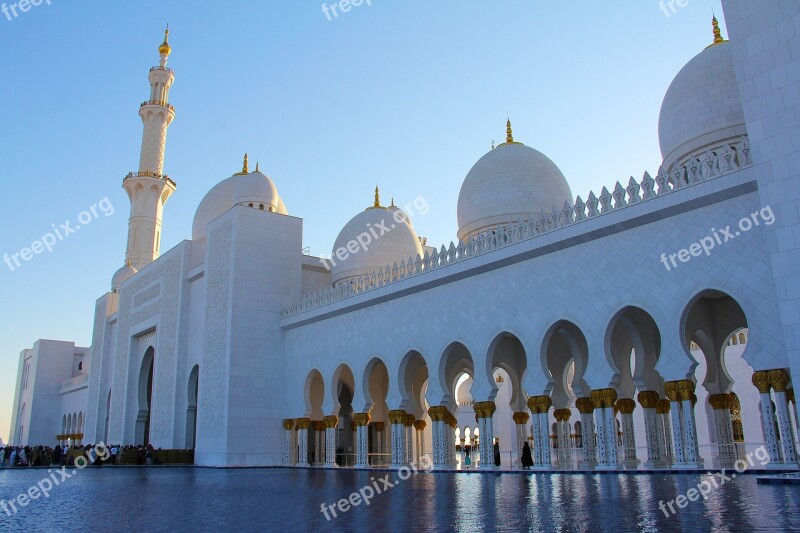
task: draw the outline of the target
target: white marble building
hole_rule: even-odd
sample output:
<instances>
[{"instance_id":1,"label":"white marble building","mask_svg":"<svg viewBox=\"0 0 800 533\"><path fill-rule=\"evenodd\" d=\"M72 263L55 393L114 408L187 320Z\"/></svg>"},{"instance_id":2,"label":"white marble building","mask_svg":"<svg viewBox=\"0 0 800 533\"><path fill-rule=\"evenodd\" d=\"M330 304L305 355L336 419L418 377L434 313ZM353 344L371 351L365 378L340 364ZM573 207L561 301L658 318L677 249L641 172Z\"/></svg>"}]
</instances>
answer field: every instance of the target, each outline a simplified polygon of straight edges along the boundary
<instances>
[{"instance_id":1,"label":"white marble building","mask_svg":"<svg viewBox=\"0 0 800 533\"><path fill-rule=\"evenodd\" d=\"M290 215L274 180L247 167L213 187L197 208L191 238L160 256L163 206L177 187L163 172L167 128L176 114L168 99L175 74L165 66L171 49L165 41L159 49L161 63L150 71L151 96L139 110L144 126L140 168L122 182L132 204L125 266L114 275L111 290L97 301L91 350L87 356L88 386L83 392L83 439L194 450L197 464L216 466L302 464L405 464L428 454L439 469L461 462L455 443L479 449L480 467L492 467L492 442L498 438L504 466L517 461L523 440L531 443L536 468L687 468L726 464L764 444L775 466L797 466L797 420L792 381L800 373L797 246L799 186L793 172L799 128L792 108L800 99L800 66L793 62L786 43L795 41L791 2L723 1L732 41L724 41L715 20L713 41L678 73L664 99L658 128L664 163L659 171L576 196L554 161L515 139L509 121L506 141L479 159L465 179L458 199L458 241L431 248L416 232L411 214L375 199L343 227L328 261L302 254L303 219ZM28 403L48 381L63 391L70 375L47 374L29 391L24 388L26 351L21 359L11 443L53 440L65 415L73 412L71 390L40 405Z\"/></svg>"}]
</instances>

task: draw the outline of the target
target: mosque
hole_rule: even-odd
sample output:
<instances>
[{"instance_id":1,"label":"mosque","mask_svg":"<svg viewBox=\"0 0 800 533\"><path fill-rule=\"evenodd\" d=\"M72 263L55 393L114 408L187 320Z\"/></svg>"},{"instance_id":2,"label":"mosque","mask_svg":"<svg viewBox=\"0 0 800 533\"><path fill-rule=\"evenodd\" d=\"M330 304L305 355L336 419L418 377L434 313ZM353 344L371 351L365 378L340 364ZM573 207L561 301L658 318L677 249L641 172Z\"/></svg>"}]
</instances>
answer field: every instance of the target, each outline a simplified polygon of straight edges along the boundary
<instances>
[{"instance_id":1,"label":"mosque","mask_svg":"<svg viewBox=\"0 0 800 533\"><path fill-rule=\"evenodd\" d=\"M775 31L760 24L761 6L724 1L732 40L724 40L715 18L712 41L678 73L664 97L658 130L663 162L661 169L577 196L554 161L514 137L511 122L506 123L506 140L479 159L465 177L458 199L456 241L432 247L418 234L412 210L384 204L377 191L340 231L329 261L303 253L303 220L291 214L274 180L244 160L242 169L214 186L198 205L189 239L160 255L163 211L177 185L163 172L167 130L176 115L168 96L176 75L167 65L171 50L167 37L159 48L160 63L149 71L150 95L138 110L144 127L139 168L121 182L131 202L125 265L113 275L109 292L97 299L91 347L43 339L21 353L10 440L13 445L66 442L144 444L166 449L191 449L196 464L222 467L279 465L398 466L430 458L437 469L463 468L467 448L474 468L494 468L493 444L499 442L502 465L517 467L521 448L528 441L536 469L686 469L725 465L764 445L774 467L798 467L797 412L792 384L800 341L796 296L797 261L790 261L797 224L798 184L786 161L785 139L799 132L789 96L770 97L769 78L798 71L787 54L759 60Z\"/></svg>"}]
</instances>

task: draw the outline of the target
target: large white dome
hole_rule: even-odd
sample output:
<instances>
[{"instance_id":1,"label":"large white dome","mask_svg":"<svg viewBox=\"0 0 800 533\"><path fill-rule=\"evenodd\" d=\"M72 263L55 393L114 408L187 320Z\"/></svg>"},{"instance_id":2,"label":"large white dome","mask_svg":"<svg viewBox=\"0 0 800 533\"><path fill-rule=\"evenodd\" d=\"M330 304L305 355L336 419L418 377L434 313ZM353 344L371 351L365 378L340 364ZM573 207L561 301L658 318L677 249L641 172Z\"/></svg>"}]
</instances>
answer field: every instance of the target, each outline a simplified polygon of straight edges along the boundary
<instances>
[{"instance_id":1,"label":"large white dome","mask_svg":"<svg viewBox=\"0 0 800 533\"><path fill-rule=\"evenodd\" d=\"M534 149L514 141L509 130L509 142L500 145L485 155L472 167L462 185L459 196L457 211L459 229L458 238L463 242L480 233L501 225L529 218L531 213L551 212L554 206L560 211L566 201L572 205L572 192L562 172L547 156Z\"/></svg>"},{"instance_id":2,"label":"large white dome","mask_svg":"<svg viewBox=\"0 0 800 533\"><path fill-rule=\"evenodd\" d=\"M343 228L336 239L331 256L332 283L335 285L359 275L368 275L381 269L418 255L422 256L424 252L418 237L411 225L404 220L403 216L383 207L371 207L352 218Z\"/></svg>"},{"instance_id":3,"label":"large white dome","mask_svg":"<svg viewBox=\"0 0 800 533\"><path fill-rule=\"evenodd\" d=\"M208 192L199 205L193 221L192 232L192 240L199 241L207 238L207 225L236 205L240 204L282 214L289 214L272 180L261 172L257 170L250 173L238 173L224 180L216 185Z\"/></svg>"},{"instance_id":4,"label":"large white dome","mask_svg":"<svg viewBox=\"0 0 800 533\"><path fill-rule=\"evenodd\" d=\"M669 87L662 104L659 120L659 140L665 168L670 167L673 162L685 163L688 158L720 145L726 141L738 139L746 133L745 120L731 50L731 44L725 41L715 43L693 58L677 75Z\"/></svg>"}]
</instances>

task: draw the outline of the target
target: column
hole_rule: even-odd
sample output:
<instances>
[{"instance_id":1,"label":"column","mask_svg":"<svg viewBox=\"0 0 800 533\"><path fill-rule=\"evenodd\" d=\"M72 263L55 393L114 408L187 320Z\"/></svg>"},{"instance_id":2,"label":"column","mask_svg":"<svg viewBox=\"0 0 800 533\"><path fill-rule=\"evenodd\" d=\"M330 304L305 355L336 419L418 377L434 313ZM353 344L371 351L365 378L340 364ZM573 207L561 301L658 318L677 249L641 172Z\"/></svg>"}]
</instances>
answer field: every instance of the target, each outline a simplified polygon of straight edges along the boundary
<instances>
[{"instance_id":1,"label":"column","mask_svg":"<svg viewBox=\"0 0 800 533\"><path fill-rule=\"evenodd\" d=\"M325 427L325 465L329 467L336 467L336 435L338 423L338 416L333 415L329 416L325 416L323 420Z\"/></svg>"},{"instance_id":2,"label":"column","mask_svg":"<svg viewBox=\"0 0 800 533\"><path fill-rule=\"evenodd\" d=\"M478 417L480 455L481 458L479 468L488 469L496 468L494 461L494 453L493 446L494 442L492 417L496 409L494 401L475 402L474 409L477 417Z\"/></svg>"},{"instance_id":3,"label":"column","mask_svg":"<svg viewBox=\"0 0 800 533\"><path fill-rule=\"evenodd\" d=\"M796 466L798 461L794 432L791 423L786 392L790 379L787 371L783 369L775 369L768 372L768 378L774 391L774 397L776 406L780 438L781 449L784 463L789 465Z\"/></svg>"},{"instance_id":4,"label":"column","mask_svg":"<svg viewBox=\"0 0 800 533\"><path fill-rule=\"evenodd\" d=\"M294 465L293 440L295 423L293 419L285 419L283 423L285 430L285 446L283 462L287 465Z\"/></svg>"},{"instance_id":5,"label":"column","mask_svg":"<svg viewBox=\"0 0 800 533\"><path fill-rule=\"evenodd\" d=\"M605 413L603 408L602 389L590 391L590 399L594 408L596 434L597 462L598 466L608 464L607 455Z\"/></svg>"},{"instance_id":6,"label":"column","mask_svg":"<svg viewBox=\"0 0 800 533\"><path fill-rule=\"evenodd\" d=\"M446 436L444 420L446 415L449 411L445 406L436 406L429 408L428 412L432 422L433 458L433 464L435 469L442 469L446 468L445 445Z\"/></svg>"},{"instance_id":7,"label":"column","mask_svg":"<svg viewBox=\"0 0 800 533\"><path fill-rule=\"evenodd\" d=\"M656 409L656 420L659 433L659 445L661 448L661 455L667 466L671 466L675 460L674 456L672 435L670 419L670 403L668 399L661 398L658 402Z\"/></svg>"},{"instance_id":8,"label":"column","mask_svg":"<svg viewBox=\"0 0 800 533\"><path fill-rule=\"evenodd\" d=\"M552 406L552 401L549 396L543 395L538 397L538 414L542 445L542 466L547 469L553 468L551 454L552 442L550 436L550 428L549 411Z\"/></svg>"},{"instance_id":9,"label":"column","mask_svg":"<svg viewBox=\"0 0 800 533\"><path fill-rule=\"evenodd\" d=\"M390 422L392 459L391 464L392 468L398 469L406 463L407 456L406 441L406 429L405 424L406 412L403 410L392 410L387 414Z\"/></svg>"},{"instance_id":10,"label":"column","mask_svg":"<svg viewBox=\"0 0 800 533\"><path fill-rule=\"evenodd\" d=\"M686 466L683 419L683 411L677 388L678 381L665 382L665 393L670 403L670 409L669 411L671 419L672 436L674 452L674 462L673 466L676 468L685 468Z\"/></svg>"},{"instance_id":11,"label":"column","mask_svg":"<svg viewBox=\"0 0 800 533\"><path fill-rule=\"evenodd\" d=\"M527 438L527 423L530 417L529 413L523 412L515 412L512 417L515 423L516 449L516 462L521 469L522 465L521 460L523 448Z\"/></svg>"},{"instance_id":12,"label":"column","mask_svg":"<svg viewBox=\"0 0 800 533\"><path fill-rule=\"evenodd\" d=\"M795 423L794 427L800 432L800 421L798 418L797 407L793 388L787 388L786 392L787 400L791 406L790 411Z\"/></svg>"},{"instance_id":13,"label":"column","mask_svg":"<svg viewBox=\"0 0 800 533\"><path fill-rule=\"evenodd\" d=\"M621 399L617 401L617 408L620 413L622 430L623 460L623 465L627 468L636 468L640 461L637 457L636 450L634 424L632 415L636 406L634 399Z\"/></svg>"},{"instance_id":14,"label":"column","mask_svg":"<svg viewBox=\"0 0 800 533\"><path fill-rule=\"evenodd\" d=\"M715 435L716 435L719 466L723 468L732 468L737 458L735 445L733 435L733 428L730 414L730 410L733 402L731 394L713 394L709 396L709 403L713 410L714 416Z\"/></svg>"},{"instance_id":15,"label":"column","mask_svg":"<svg viewBox=\"0 0 800 533\"><path fill-rule=\"evenodd\" d=\"M685 460L690 466L703 468L703 460L700 456L699 451L699 444L697 435L695 414L694 407L697 401L697 397L694 393L695 385L693 381L686 379L678 382L678 391L681 403L683 413L682 419L684 426L684 446Z\"/></svg>"},{"instance_id":16,"label":"column","mask_svg":"<svg viewBox=\"0 0 800 533\"><path fill-rule=\"evenodd\" d=\"M590 397L595 409L595 416L597 424L597 429L598 469L614 469L619 468L617 453L617 433L616 420L614 412L614 408L617 397L616 391L610 387L605 389L593 390Z\"/></svg>"},{"instance_id":17,"label":"column","mask_svg":"<svg viewBox=\"0 0 800 533\"><path fill-rule=\"evenodd\" d=\"M365 468L369 467L368 447L368 427L371 417L369 413L355 413L353 417L356 427L356 468Z\"/></svg>"},{"instance_id":18,"label":"column","mask_svg":"<svg viewBox=\"0 0 800 533\"><path fill-rule=\"evenodd\" d=\"M662 468L664 464L662 452L663 429L659 432L659 420L660 416L657 412L659 397L657 392L653 391L643 391L638 394L637 398L643 410L644 417L647 452L647 460L644 466L647 468Z\"/></svg>"},{"instance_id":19,"label":"column","mask_svg":"<svg viewBox=\"0 0 800 533\"><path fill-rule=\"evenodd\" d=\"M542 448L541 431L538 413L538 397L533 396L528 398L527 404L533 415L532 418L532 427L531 431L532 435L532 443L533 447L532 452L532 456L534 464L534 468L542 468Z\"/></svg>"},{"instance_id":20,"label":"column","mask_svg":"<svg viewBox=\"0 0 800 533\"><path fill-rule=\"evenodd\" d=\"M414 422L414 427L416 434L416 462L418 466L420 466L428 463L428 461L425 457L425 447L424 430L427 424L425 420L418 420Z\"/></svg>"},{"instance_id":21,"label":"column","mask_svg":"<svg viewBox=\"0 0 800 533\"><path fill-rule=\"evenodd\" d=\"M777 435L775 431L774 418L771 395L770 396L771 385L767 371L756 371L753 375L752 382L758 388L760 395L762 426L766 448L772 463L779 463L781 460L781 454L778 446Z\"/></svg>"},{"instance_id":22,"label":"column","mask_svg":"<svg viewBox=\"0 0 800 533\"><path fill-rule=\"evenodd\" d=\"M376 451L378 455L373 458L373 466L385 466L385 458L383 455L384 451L383 444L383 432L385 425L385 423L381 421L377 422L373 422L372 425L374 428L376 433L377 447Z\"/></svg>"},{"instance_id":23,"label":"column","mask_svg":"<svg viewBox=\"0 0 800 533\"><path fill-rule=\"evenodd\" d=\"M413 447L414 441L414 430L415 416L411 414L406 414L404 422L405 446L405 464L411 464L414 459L414 451Z\"/></svg>"},{"instance_id":24,"label":"column","mask_svg":"<svg viewBox=\"0 0 800 533\"><path fill-rule=\"evenodd\" d=\"M597 462L595 442L594 415L594 407L590 397L582 397L576 399L576 406L580 413L581 423L581 438L582 458L579 466L582 468L594 468Z\"/></svg>"},{"instance_id":25,"label":"column","mask_svg":"<svg viewBox=\"0 0 800 533\"><path fill-rule=\"evenodd\" d=\"M298 463L302 466L310 466L309 462L308 445L308 430L311 423L310 419L306 418L297 419L299 452Z\"/></svg>"},{"instance_id":26,"label":"column","mask_svg":"<svg viewBox=\"0 0 800 533\"><path fill-rule=\"evenodd\" d=\"M455 469L457 464L455 448L455 429L457 426L457 422L455 416L448 411L445 419L445 423L447 427L447 443L446 447L448 467Z\"/></svg>"},{"instance_id":27,"label":"column","mask_svg":"<svg viewBox=\"0 0 800 533\"><path fill-rule=\"evenodd\" d=\"M563 469L571 467L570 454L570 439L569 420L571 416L571 410L567 408L562 408L554 410L554 416L556 420L557 453L557 457L556 461L557 467Z\"/></svg>"}]
</instances>

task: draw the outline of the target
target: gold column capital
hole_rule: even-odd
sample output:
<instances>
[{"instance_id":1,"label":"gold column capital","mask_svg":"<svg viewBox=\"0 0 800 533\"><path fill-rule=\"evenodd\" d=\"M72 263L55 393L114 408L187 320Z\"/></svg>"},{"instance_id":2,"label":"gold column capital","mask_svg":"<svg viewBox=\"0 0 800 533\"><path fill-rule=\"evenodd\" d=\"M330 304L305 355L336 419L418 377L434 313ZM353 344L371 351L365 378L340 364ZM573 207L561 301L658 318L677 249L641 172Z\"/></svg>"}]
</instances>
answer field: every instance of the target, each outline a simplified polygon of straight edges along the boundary
<instances>
[{"instance_id":1,"label":"gold column capital","mask_svg":"<svg viewBox=\"0 0 800 533\"><path fill-rule=\"evenodd\" d=\"M538 405L537 396L530 396L527 401L527 405L529 409L532 413L537 414L539 413L538 409Z\"/></svg>"},{"instance_id":2,"label":"gold column capital","mask_svg":"<svg viewBox=\"0 0 800 533\"><path fill-rule=\"evenodd\" d=\"M616 390L612 388L605 388L600 391L602 395L603 405L604 408L614 407L618 396Z\"/></svg>"},{"instance_id":3,"label":"gold column capital","mask_svg":"<svg viewBox=\"0 0 800 533\"><path fill-rule=\"evenodd\" d=\"M678 395L678 398L682 401L692 401L693 399L695 388L695 384L691 380L685 379L677 382L676 386Z\"/></svg>"},{"instance_id":4,"label":"gold column capital","mask_svg":"<svg viewBox=\"0 0 800 533\"><path fill-rule=\"evenodd\" d=\"M728 394L713 394L708 396L708 400L713 409L717 410L722 409L730 409L733 403L732 395Z\"/></svg>"},{"instance_id":5,"label":"gold column capital","mask_svg":"<svg viewBox=\"0 0 800 533\"><path fill-rule=\"evenodd\" d=\"M768 371L757 371L753 373L752 381L753 385L758 389L761 394L767 394L770 392L771 386L770 380L768 376Z\"/></svg>"},{"instance_id":6,"label":"gold column capital","mask_svg":"<svg viewBox=\"0 0 800 533\"><path fill-rule=\"evenodd\" d=\"M669 381L664 384L665 394L670 402L674 402L679 400L678 387L678 381Z\"/></svg>"},{"instance_id":7,"label":"gold column capital","mask_svg":"<svg viewBox=\"0 0 800 533\"><path fill-rule=\"evenodd\" d=\"M412 414L406 414L403 422L405 426L409 427L413 425L415 421L415 416Z\"/></svg>"},{"instance_id":8,"label":"gold column capital","mask_svg":"<svg viewBox=\"0 0 800 533\"><path fill-rule=\"evenodd\" d=\"M353 419L357 426L367 426L371 419L370 413L356 413L353 415Z\"/></svg>"},{"instance_id":9,"label":"gold column capital","mask_svg":"<svg viewBox=\"0 0 800 533\"><path fill-rule=\"evenodd\" d=\"M566 422L570 420L571 414L571 410L567 408L563 408L554 410L554 416L558 422Z\"/></svg>"},{"instance_id":10,"label":"gold column capital","mask_svg":"<svg viewBox=\"0 0 800 533\"><path fill-rule=\"evenodd\" d=\"M482 402L478 402L474 403L474 408L476 415L480 418L491 418L496 410L496 404L492 401L486 401Z\"/></svg>"},{"instance_id":11,"label":"gold column capital","mask_svg":"<svg viewBox=\"0 0 800 533\"><path fill-rule=\"evenodd\" d=\"M308 418L298 418L297 421L297 428L300 429L308 429L311 424L311 420Z\"/></svg>"},{"instance_id":12,"label":"gold column capital","mask_svg":"<svg viewBox=\"0 0 800 533\"><path fill-rule=\"evenodd\" d=\"M656 408L659 400L659 396L657 392L653 391L643 391L638 394L637 398L642 407L646 409Z\"/></svg>"},{"instance_id":13,"label":"gold column capital","mask_svg":"<svg viewBox=\"0 0 800 533\"><path fill-rule=\"evenodd\" d=\"M522 411L524 412L515 412L512 417L516 425L523 425L527 423L530 417L529 413Z\"/></svg>"},{"instance_id":14,"label":"gold column capital","mask_svg":"<svg viewBox=\"0 0 800 533\"><path fill-rule=\"evenodd\" d=\"M283 425L286 430L290 430L294 429L294 427L295 423L293 419L284 419L283 421Z\"/></svg>"},{"instance_id":15,"label":"gold column capital","mask_svg":"<svg viewBox=\"0 0 800 533\"><path fill-rule=\"evenodd\" d=\"M315 431L324 431L325 429L325 425L324 421L312 421L312 426Z\"/></svg>"},{"instance_id":16,"label":"gold column capital","mask_svg":"<svg viewBox=\"0 0 800 533\"><path fill-rule=\"evenodd\" d=\"M666 414L670 412L670 401L666 399L660 399L657 404L656 409L657 414Z\"/></svg>"},{"instance_id":17,"label":"gold column capital","mask_svg":"<svg viewBox=\"0 0 800 533\"><path fill-rule=\"evenodd\" d=\"M329 416L325 416L323 420L324 424L325 424L326 428L336 428L338 424L339 420L339 417L335 415L331 415Z\"/></svg>"},{"instance_id":18,"label":"gold column capital","mask_svg":"<svg viewBox=\"0 0 800 533\"><path fill-rule=\"evenodd\" d=\"M768 379L773 389L777 392L785 392L790 380L788 372L784 369L774 369L769 371L768 372Z\"/></svg>"},{"instance_id":19,"label":"gold column capital","mask_svg":"<svg viewBox=\"0 0 800 533\"><path fill-rule=\"evenodd\" d=\"M429 408L428 413L432 421L436 422L443 421L446 415L450 411L444 406L434 406Z\"/></svg>"},{"instance_id":20,"label":"gold column capital","mask_svg":"<svg viewBox=\"0 0 800 533\"><path fill-rule=\"evenodd\" d=\"M575 405L581 414L588 414L593 413L595 407L590 397L581 397L576 399Z\"/></svg>"},{"instance_id":21,"label":"gold column capital","mask_svg":"<svg viewBox=\"0 0 800 533\"><path fill-rule=\"evenodd\" d=\"M617 408L621 414L632 414L636 407L636 402L632 399L625 398L617 400L616 404Z\"/></svg>"},{"instance_id":22,"label":"gold column capital","mask_svg":"<svg viewBox=\"0 0 800 533\"><path fill-rule=\"evenodd\" d=\"M597 390L592 390L590 393L590 400L594 408L597 409L603 408L603 401L602 388Z\"/></svg>"},{"instance_id":23,"label":"gold column capital","mask_svg":"<svg viewBox=\"0 0 800 533\"><path fill-rule=\"evenodd\" d=\"M378 432L382 432L384 428L384 422L380 421L382 422L375 422L372 424L376 431Z\"/></svg>"},{"instance_id":24,"label":"gold column capital","mask_svg":"<svg viewBox=\"0 0 800 533\"><path fill-rule=\"evenodd\" d=\"M388 419L391 424L404 424L406 416L406 411L402 410L390 410L388 414Z\"/></svg>"},{"instance_id":25,"label":"gold column capital","mask_svg":"<svg viewBox=\"0 0 800 533\"><path fill-rule=\"evenodd\" d=\"M414 422L414 428L420 431L424 430L426 428L427 424L425 420L418 420Z\"/></svg>"}]
</instances>

